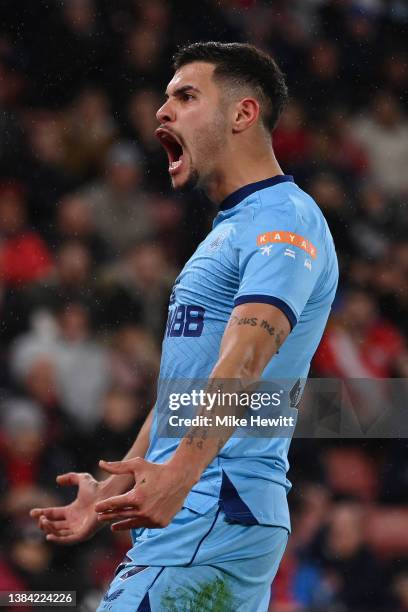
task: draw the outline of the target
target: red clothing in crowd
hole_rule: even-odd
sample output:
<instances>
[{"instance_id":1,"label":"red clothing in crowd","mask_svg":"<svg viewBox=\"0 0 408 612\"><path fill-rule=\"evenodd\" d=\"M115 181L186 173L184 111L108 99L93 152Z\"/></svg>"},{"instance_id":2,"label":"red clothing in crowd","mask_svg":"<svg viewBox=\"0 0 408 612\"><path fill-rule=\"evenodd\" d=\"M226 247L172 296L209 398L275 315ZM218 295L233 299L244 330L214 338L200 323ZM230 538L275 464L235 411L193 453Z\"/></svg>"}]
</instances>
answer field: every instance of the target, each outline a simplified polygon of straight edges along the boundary
<instances>
[{"instance_id":1,"label":"red clothing in crowd","mask_svg":"<svg viewBox=\"0 0 408 612\"><path fill-rule=\"evenodd\" d=\"M14 237L6 239L1 245L1 256L4 279L7 284L11 286L15 286L29 283L37 280L47 275L52 267L52 263L50 255L46 246L41 237L29 230Z\"/></svg>"},{"instance_id":2,"label":"red clothing in crowd","mask_svg":"<svg viewBox=\"0 0 408 612\"><path fill-rule=\"evenodd\" d=\"M316 371L322 375L343 378L388 378L392 376L396 359L404 353L406 349L403 338L395 327L386 321L378 320L367 331L362 341L356 342L350 333L343 328L334 326L327 329L314 358L313 364Z\"/></svg>"},{"instance_id":3,"label":"red clothing in crowd","mask_svg":"<svg viewBox=\"0 0 408 612\"><path fill-rule=\"evenodd\" d=\"M304 161L310 151L311 144L311 140L309 132L302 128L292 130L288 130L283 127L278 125L273 134L273 144L275 153L277 157L283 165L295 164Z\"/></svg>"}]
</instances>

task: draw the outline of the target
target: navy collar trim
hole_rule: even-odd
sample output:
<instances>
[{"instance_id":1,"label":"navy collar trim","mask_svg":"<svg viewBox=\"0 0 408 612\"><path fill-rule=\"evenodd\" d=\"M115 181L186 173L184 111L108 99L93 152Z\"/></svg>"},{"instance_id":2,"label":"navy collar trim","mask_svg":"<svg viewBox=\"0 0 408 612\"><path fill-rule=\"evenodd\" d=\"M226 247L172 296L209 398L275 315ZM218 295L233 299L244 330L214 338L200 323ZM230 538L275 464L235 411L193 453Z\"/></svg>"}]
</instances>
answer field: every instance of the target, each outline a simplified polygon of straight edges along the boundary
<instances>
[{"instance_id":1,"label":"navy collar trim","mask_svg":"<svg viewBox=\"0 0 408 612\"><path fill-rule=\"evenodd\" d=\"M284 182L294 182L293 176L289 175L279 175L269 178L243 186L226 197L222 202L219 208L220 211L224 211L233 207L255 192Z\"/></svg>"}]
</instances>

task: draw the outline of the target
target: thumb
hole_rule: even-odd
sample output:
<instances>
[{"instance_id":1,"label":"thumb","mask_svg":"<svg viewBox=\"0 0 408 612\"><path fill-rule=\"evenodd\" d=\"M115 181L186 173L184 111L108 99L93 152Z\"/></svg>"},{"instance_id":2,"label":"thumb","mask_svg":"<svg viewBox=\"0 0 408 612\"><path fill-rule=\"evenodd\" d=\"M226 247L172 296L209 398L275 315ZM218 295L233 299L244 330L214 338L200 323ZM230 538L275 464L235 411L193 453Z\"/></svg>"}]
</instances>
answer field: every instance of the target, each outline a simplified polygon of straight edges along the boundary
<instances>
[{"instance_id":1,"label":"thumb","mask_svg":"<svg viewBox=\"0 0 408 612\"><path fill-rule=\"evenodd\" d=\"M79 474L74 472L71 472L60 475L57 476L56 480L59 485L67 486L72 485L78 485L79 483Z\"/></svg>"},{"instance_id":2,"label":"thumb","mask_svg":"<svg viewBox=\"0 0 408 612\"><path fill-rule=\"evenodd\" d=\"M104 460L100 460L99 465L103 470L109 472L109 473L118 475L123 474L133 474L135 471L135 467L132 461L121 461L109 462Z\"/></svg>"}]
</instances>

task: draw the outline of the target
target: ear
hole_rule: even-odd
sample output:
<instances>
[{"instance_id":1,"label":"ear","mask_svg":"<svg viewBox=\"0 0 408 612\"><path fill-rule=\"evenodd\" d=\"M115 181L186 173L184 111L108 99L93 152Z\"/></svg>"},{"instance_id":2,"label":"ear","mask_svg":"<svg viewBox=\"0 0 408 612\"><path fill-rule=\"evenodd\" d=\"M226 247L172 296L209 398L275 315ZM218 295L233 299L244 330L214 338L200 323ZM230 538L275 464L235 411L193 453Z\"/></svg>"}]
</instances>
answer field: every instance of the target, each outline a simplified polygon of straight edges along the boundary
<instances>
[{"instance_id":1,"label":"ear","mask_svg":"<svg viewBox=\"0 0 408 612\"><path fill-rule=\"evenodd\" d=\"M239 133L244 131L257 122L260 114L260 107L259 102L254 98L248 97L240 100L236 105L234 111L232 128L234 133Z\"/></svg>"}]
</instances>

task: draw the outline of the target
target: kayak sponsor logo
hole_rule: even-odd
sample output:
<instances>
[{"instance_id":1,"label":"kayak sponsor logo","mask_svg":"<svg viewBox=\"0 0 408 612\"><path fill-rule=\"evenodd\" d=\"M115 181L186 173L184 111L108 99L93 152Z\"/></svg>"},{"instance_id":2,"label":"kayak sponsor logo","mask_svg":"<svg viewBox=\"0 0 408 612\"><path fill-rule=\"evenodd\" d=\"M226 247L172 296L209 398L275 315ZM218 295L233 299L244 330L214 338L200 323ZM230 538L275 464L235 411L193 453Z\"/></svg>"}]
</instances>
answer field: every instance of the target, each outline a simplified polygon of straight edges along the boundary
<instances>
[{"instance_id":1,"label":"kayak sponsor logo","mask_svg":"<svg viewBox=\"0 0 408 612\"><path fill-rule=\"evenodd\" d=\"M263 233L257 236L257 246L263 247L268 244L273 243L285 243L300 248L310 255L315 260L317 256L317 249L309 240L293 232L276 230Z\"/></svg>"}]
</instances>

